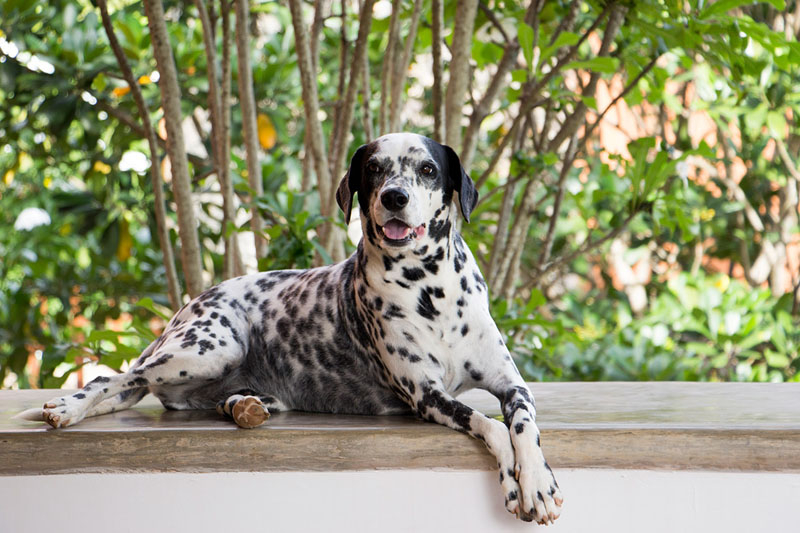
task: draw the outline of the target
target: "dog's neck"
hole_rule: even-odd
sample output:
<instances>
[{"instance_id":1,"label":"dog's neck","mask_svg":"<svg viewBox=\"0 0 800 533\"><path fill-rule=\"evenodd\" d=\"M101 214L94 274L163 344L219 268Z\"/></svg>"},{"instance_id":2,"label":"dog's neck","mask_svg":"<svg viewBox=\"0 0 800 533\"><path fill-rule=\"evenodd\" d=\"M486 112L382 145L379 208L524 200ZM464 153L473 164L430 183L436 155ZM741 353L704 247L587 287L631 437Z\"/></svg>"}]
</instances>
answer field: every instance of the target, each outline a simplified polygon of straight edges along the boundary
<instances>
[{"instance_id":1,"label":"dog's neck","mask_svg":"<svg viewBox=\"0 0 800 533\"><path fill-rule=\"evenodd\" d=\"M375 289L388 282L396 286L408 285L419 280L414 278L424 275L418 279L425 279L429 283L442 283L454 277L453 273L457 265L453 263L456 251L465 248L457 229L455 210L450 210L447 216L431 220L426 226L426 233L413 248L394 249L379 245L377 239L370 239L368 233L372 222L365 223L365 235L360 241L356 252L358 268L362 270L362 277L370 288ZM422 271L415 274L416 268Z\"/></svg>"}]
</instances>

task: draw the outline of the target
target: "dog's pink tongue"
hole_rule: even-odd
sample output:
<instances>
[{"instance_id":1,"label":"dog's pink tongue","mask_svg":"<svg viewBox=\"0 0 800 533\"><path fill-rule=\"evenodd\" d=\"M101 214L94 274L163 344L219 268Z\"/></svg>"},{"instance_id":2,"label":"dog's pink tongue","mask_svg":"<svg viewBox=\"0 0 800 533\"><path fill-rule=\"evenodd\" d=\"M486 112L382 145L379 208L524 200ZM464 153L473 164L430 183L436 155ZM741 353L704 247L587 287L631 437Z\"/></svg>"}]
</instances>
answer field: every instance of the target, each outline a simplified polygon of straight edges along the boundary
<instances>
[{"instance_id":1,"label":"dog's pink tongue","mask_svg":"<svg viewBox=\"0 0 800 533\"><path fill-rule=\"evenodd\" d=\"M383 226L383 231L387 238L394 240L398 240L406 238L412 229L410 227L398 220L392 219Z\"/></svg>"}]
</instances>

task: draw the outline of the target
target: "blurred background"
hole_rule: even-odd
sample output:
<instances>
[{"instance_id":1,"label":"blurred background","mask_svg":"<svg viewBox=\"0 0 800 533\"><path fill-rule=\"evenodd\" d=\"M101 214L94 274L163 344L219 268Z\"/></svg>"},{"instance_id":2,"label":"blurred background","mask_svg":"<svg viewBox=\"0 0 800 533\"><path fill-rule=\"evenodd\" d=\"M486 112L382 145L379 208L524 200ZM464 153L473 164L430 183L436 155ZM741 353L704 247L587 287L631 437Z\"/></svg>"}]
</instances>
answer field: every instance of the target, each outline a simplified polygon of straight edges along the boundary
<instances>
[{"instance_id":1,"label":"blurred background","mask_svg":"<svg viewBox=\"0 0 800 533\"><path fill-rule=\"evenodd\" d=\"M489 283L493 313L523 373L530 380L666 380L799 381L800 373L800 228L798 224L800 73L800 2L779 0L753 4L735 0L643 0L635 3L546 0L527 2L415 0L404 1L121 1L55 0L46 3L0 0L0 386L8 388L79 386L92 377L124 369L163 328L171 313L191 296L228 277L258 270L308 267L341 259L353 251L361 230L357 218L346 229L332 196L356 147L388 131L416 131L454 147L480 190L480 201L470 223L461 228Z\"/></svg>"}]
</instances>

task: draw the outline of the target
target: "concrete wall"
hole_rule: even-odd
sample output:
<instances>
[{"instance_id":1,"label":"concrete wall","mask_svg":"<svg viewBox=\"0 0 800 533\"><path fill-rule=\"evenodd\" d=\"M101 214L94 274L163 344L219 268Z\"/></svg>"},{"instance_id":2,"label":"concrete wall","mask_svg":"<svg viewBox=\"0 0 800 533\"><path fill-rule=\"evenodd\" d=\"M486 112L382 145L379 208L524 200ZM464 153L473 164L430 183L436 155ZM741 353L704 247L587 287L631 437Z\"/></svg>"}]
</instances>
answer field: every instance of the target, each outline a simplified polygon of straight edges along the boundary
<instances>
[{"instance_id":1,"label":"concrete wall","mask_svg":"<svg viewBox=\"0 0 800 533\"><path fill-rule=\"evenodd\" d=\"M51 532L272 532L502 532L507 531L672 533L800 532L800 473L739 473L735 472L557 469L557 476L566 497L563 514L556 524L547 528L519 522L505 512L495 473L483 471L388 470L384 471L130 474L86 474L0 477L0 533Z\"/></svg>"}]
</instances>

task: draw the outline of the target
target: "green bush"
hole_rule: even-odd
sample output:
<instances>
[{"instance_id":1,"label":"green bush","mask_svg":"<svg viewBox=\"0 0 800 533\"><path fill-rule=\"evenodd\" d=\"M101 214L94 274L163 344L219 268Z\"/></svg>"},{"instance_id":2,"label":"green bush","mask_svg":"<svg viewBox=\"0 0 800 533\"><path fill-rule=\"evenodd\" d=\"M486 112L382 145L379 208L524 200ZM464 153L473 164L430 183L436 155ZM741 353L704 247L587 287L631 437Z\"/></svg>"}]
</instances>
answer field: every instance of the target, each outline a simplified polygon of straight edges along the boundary
<instances>
[{"instance_id":1,"label":"green bush","mask_svg":"<svg viewBox=\"0 0 800 533\"><path fill-rule=\"evenodd\" d=\"M699 380L800 382L800 331L791 318L791 294L776 300L767 288L752 288L727 276L682 273L665 283L652 283L647 290L654 297L643 316L634 317L625 295L611 289L603 294L598 291L582 297L574 294L566 295L558 304L544 305L544 298L537 291L527 305L518 304L510 308L504 302L496 303L493 311L503 318L497 321L508 334L510 347L528 378L542 380ZM538 306L540 315L533 313Z\"/></svg>"}]
</instances>

